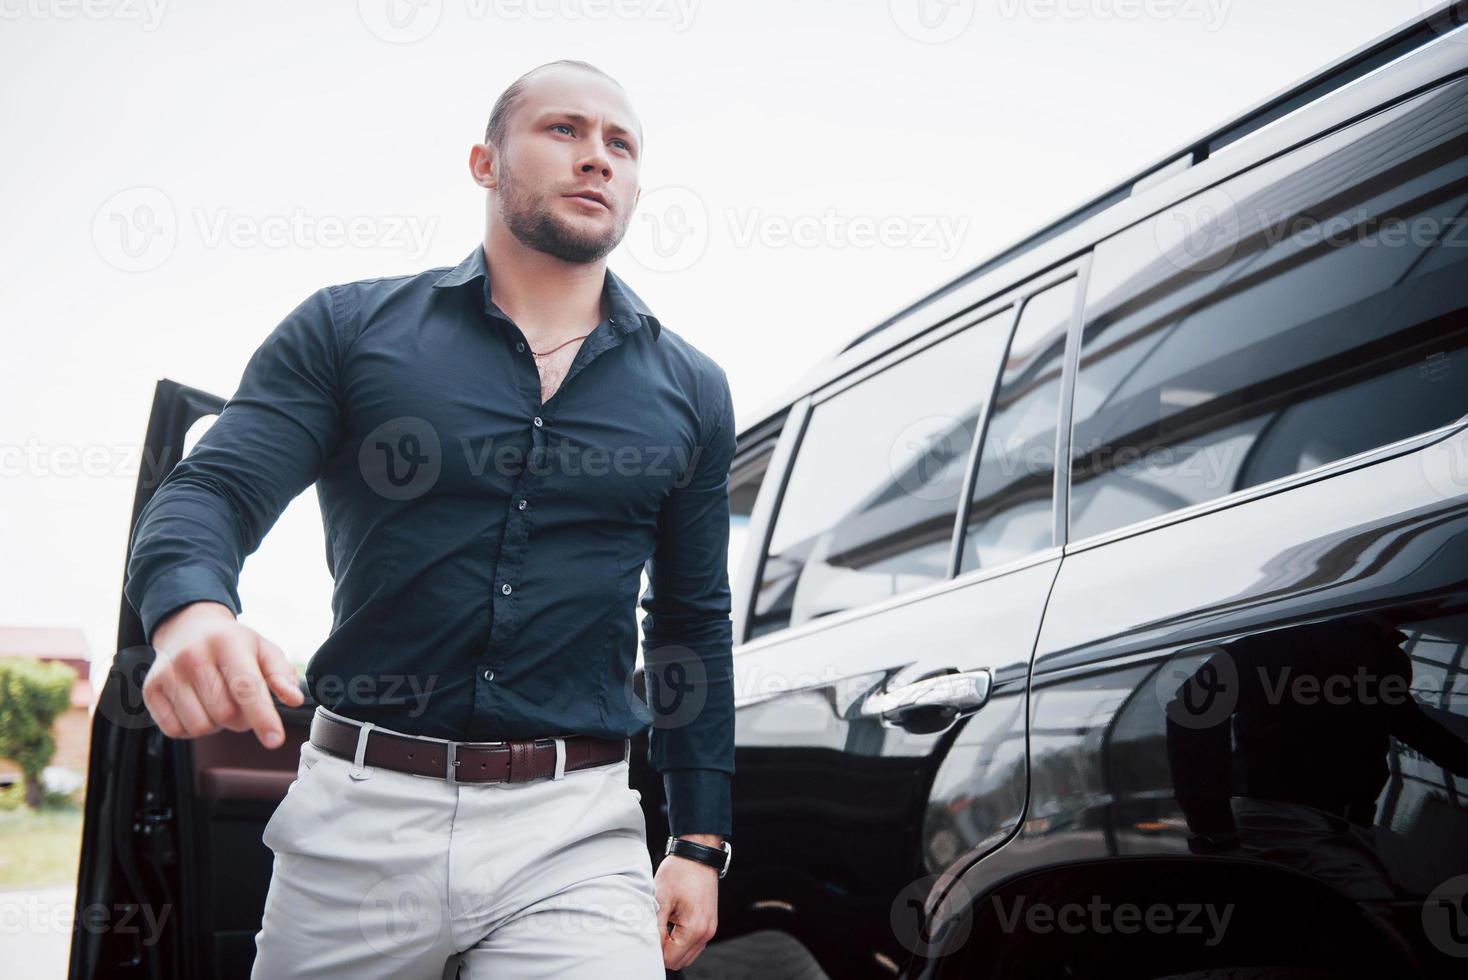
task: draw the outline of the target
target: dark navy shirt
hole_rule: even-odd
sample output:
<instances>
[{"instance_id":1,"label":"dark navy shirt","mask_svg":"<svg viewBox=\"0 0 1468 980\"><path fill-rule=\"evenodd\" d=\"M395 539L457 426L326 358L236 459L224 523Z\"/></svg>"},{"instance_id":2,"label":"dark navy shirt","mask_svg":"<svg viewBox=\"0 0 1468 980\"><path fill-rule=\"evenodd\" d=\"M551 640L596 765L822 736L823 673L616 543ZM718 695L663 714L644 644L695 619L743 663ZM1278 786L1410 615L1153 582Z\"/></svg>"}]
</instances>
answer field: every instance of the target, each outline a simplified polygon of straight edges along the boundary
<instances>
[{"instance_id":1,"label":"dark navy shirt","mask_svg":"<svg viewBox=\"0 0 1468 980\"><path fill-rule=\"evenodd\" d=\"M327 563L334 579L332 633L310 659L305 676L316 701L344 715L414 734L460 740L498 740L578 733L619 739L649 728L649 763L664 776L671 833L731 833L730 778L733 768L728 474L736 440L732 401L724 370L660 321L609 269L604 280L605 319L583 340L560 387L542 404L540 376L525 335L494 302L482 245L456 267L323 287L290 312L250 357L237 390L210 428L160 485L136 525L124 589L151 641L156 624L185 603L213 599L241 613L239 569L291 500L314 482L324 521ZM634 687L639 602L643 611L647 700ZM644 566L650 586L638 596Z\"/></svg>"}]
</instances>

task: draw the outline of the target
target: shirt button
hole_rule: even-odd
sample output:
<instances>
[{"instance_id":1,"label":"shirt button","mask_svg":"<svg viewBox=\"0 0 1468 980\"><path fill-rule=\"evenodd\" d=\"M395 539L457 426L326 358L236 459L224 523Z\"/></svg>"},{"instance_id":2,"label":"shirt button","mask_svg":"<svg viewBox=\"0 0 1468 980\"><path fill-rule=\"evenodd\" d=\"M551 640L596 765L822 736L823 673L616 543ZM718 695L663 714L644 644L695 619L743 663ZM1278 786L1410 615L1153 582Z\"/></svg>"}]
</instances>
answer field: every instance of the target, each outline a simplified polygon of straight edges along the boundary
<instances>
[{"instance_id":1,"label":"shirt button","mask_svg":"<svg viewBox=\"0 0 1468 980\"><path fill-rule=\"evenodd\" d=\"M534 426L539 427L543 426L543 421L540 416L536 416L533 420Z\"/></svg>"},{"instance_id":2,"label":"shirt button","mask_svg":"<svg viewBox=\"0 0 1468 980\"><path fill-rule=\"evenodd\" d=\"M517 342L516 347L517 351L522 352L525 350L525 344L522 340L521 342Z\"/></svg>"},{"instance_id":3,"label":"shirt button","mask_svg":"<svg viewBox=\"0 0 1468 980\"><path fill-rule=\"evenodd\" d=\"M491 681L494 677L494 671L491 669L485 669L483 672L483 676L486 681Z\"/></svg>"},{"instance_id":4,"label":"shirt button","mask_svg":"<svg viewBox=\"0 0 1468 980\"><path fill-rule=\"evenodd\" d=\"M517 508L522 511L526 508L527 504L527 500L523 498L518 501Z\"/></svg>"},{"instance_id":5,"label":"shirt button","mask_svg":"<svg viewBox=\"0 0 1468 980\"><path fill-rule=\"evenodd\" d=\"M504 583L501 588L502 594L507 595L511 594L512 590L512 586L508 583Z\"/></svg>"}]
</instances>

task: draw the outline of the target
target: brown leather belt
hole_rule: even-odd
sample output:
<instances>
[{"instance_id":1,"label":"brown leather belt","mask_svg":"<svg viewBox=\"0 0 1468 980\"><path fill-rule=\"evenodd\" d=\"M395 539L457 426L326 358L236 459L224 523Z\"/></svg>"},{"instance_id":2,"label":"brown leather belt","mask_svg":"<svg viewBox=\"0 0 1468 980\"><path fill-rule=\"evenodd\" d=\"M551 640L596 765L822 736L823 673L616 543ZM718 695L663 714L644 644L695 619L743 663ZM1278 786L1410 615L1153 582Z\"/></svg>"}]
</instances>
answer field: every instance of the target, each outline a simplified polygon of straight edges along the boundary
<instances>
[{"instance_id":1,"label":"brown leather belt","mask_svg":"<svg viewBox=\"0 0 1468 980\"><path fill-rule=\"evenodd\" d=\"M499 742L457 742L413 737L373 727L367 733L361 764L445 779L451 782L523 782L556 776L559 741L564 745L563 773L628 759L631 744L626 740L610 740L581 735ZM345 722L317 711L311 721L310 742L325 751L355 763L362 724Z\"/></svg>"}]
</instances>

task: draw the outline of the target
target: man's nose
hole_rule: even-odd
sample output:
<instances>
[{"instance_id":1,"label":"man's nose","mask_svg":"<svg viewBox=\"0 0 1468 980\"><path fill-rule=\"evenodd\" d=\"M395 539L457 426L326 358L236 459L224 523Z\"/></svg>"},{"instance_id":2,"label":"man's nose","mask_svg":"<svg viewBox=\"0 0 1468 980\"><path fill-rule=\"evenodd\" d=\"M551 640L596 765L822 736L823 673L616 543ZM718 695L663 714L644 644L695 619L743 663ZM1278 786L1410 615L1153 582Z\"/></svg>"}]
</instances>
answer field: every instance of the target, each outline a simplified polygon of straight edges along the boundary
<instances>
[{"instance_id":1,"label":"man's nose","mask_svg":"<svg viewBox=\"0 0 1468 980\"><path fill-rule=\"evenodd\" d=\"M580 165L581 173L600 172L604 178L610 179L612 171L612 163L604 148L598 144L583 159Z\"/></svg>"}]
</instances>

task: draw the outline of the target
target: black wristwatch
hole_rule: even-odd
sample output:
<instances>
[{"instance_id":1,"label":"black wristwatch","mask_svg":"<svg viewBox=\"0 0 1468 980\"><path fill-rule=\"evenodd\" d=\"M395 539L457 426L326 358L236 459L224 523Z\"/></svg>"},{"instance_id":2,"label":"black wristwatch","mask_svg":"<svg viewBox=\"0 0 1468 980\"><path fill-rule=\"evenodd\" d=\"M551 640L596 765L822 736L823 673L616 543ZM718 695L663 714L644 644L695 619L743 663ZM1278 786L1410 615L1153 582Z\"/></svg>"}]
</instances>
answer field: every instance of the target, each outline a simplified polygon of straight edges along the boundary
<instances>
[{"instance_id":1,"label":"black wristwatch","mask_svg":"<svg viewBox=\"0 0 1468 980\"><path fill-rule=\"evenodd\" d=\"M722 842L720 847L714 847L670 835L665 848L665 856L677 856L687 858L718 869L720 879L726 875L732 857L732 847L727 840Z\"/></svg>"}]
</instances>

